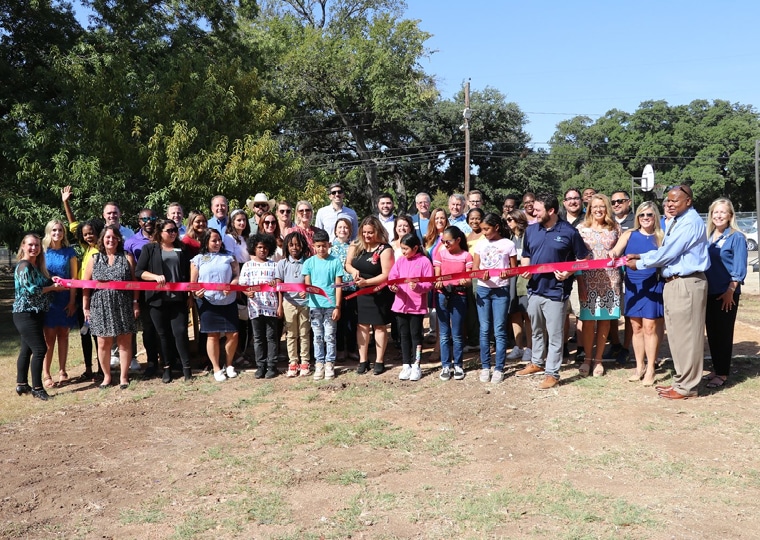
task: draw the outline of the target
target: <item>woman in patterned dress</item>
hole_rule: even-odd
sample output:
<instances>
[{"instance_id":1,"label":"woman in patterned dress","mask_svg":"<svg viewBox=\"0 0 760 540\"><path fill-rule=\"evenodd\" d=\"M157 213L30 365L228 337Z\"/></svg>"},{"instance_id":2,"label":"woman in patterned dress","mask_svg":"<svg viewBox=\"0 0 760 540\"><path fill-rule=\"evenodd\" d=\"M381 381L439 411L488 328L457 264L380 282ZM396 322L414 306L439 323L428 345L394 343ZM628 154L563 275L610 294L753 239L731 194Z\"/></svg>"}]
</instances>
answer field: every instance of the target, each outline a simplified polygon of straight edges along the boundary
<instances>
[{"instance_id":1,"label":"woman in patterned dress","mask_svg":"<svg viewBox=\"0 0 760 540\"><path fill-rule=\"evenodd\" d=\"M591 363L593 358L593 376L602 376L604 372L602 357L605 343L610 326L610 320L617 320L620 316L621 279L617 268L584 271L579 280L579 295L581 307L579 318L584 321L583 330L583 345L585 352L585 359L578 372L583 376L587 376L592 368ZM602 194L594 194L589 203L589 209L583 224L579 229L581 236L595 259L608 259L608 253L616 244L621 232L619 225L613 219L609 198ZM593 355L594 341L596 341L596 356ZM594 332L594 322L596 322L596 332Z\"/></svg>"},{"instance_id":2,"label":"woman in patterned dress","mask_svg":"<svg viewBox=\"0 0 760 540\"><path fill-rule=\"evenodd\" d=\"M111 384L110 350L115 338L119 350L120 366L120 388L125 389L129 386L128 372L132 354L132 334L137 330L135 321L139 316L138 291L106 289L84 289L83 308L86 320L89 322L92 335L98 337L98 356L104 376L100 389L107 389ZM135 261L131 254L124 252L124 240L117 225L107 225L101 234L98 244L98 252L88 262L83 276L84 280L113 281L131 281L135 279L134 271Z\"/></svg>"},{"instance_id":3,"label":"woman in patterned dress","mask_svg":"<svg viewBox=\"0 0 760 540\"><path fill-rule=\"evenodd\" d=\"M45 315L44 332L47 349L43 369L43 384L47 389L54 385L50 371L56 342L58 343L59 384L66 383L69 379L66 368L69 344L69 333L71 328L77 325L76 293L72 290L66 290L52 294L50 310ZM74 248L69 246L64 226L60 220L54 219L47 223L42 243L45 253L46 264L50 276L57 276L63 278L73 278L77 277L78 262Z\"/></svg>"}]
</instances>

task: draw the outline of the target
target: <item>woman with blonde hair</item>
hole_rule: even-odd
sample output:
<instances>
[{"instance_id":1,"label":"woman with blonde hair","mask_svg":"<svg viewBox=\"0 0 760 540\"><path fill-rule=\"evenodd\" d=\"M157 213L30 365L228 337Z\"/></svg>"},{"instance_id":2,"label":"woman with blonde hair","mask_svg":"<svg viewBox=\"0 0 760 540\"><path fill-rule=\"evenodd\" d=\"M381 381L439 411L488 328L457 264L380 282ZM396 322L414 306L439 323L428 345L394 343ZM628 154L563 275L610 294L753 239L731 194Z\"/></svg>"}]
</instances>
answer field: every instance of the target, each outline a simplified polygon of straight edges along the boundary
<instances>
[{"instance_id":1,"label":"woman with blonde hair","mask_svg":"<svg viewBox=\"0 0 760 540\"><path fill-rule=\"evenodd\" d=\"M58 384L67 382L69 378L66 371L69 343L69 333L71 328L77 326L77 316L76 295L75 291L63 290L52 295L50 309L45 315L44 332L47 350L43 367L43 383L46 388L54 386L50 371L54 349L57 341L58 347L59 377ZM69 244L63 222L55 218L47 223L42 241L48 271L50 275L68 279L77 277L78 267L76 252Z\"/></svg>"},{"instance_id":2,"label":"woman with blonde hair","mask_svg":"<svg viewBox=\"0 0 760 540\"><path fill-rule=\"evenodd\" d=\"M611 320L617 320L620 316L621 281L619 270L615 268L584 271L578 281L579 286L580 310L579 318L583 321L583 347L585 351L585 359L579 370L580 376L587 376L592 369L591 363L593 358L593 373L595 377L604 375L604 370L602 356ZM609 198L605 195L597 193L591 197L585 219L579 230L582 238L595 259L606 259L610 250L616 245L621 233L620 227L614 220ZM596 356L594 356L594 344L596 336ZM596 332L593 331L596 322Z\"/></svg>"},{"instance_id":3,"label":"woman with blonde hair","mask_svg":"<svg viewBox=\"0 0 760 540\"><path fill-rule=\"evenodd\" d=\"M636 365L635 371L629 379L630 383L643 380L644 386L651 386L655 380L655 365L664 323L663 283L656 268L652 268L625 273L625 316L630 318L633 332L632 340ZM613 249L609 253L609 257L618 257L630 253L641 253L659 248L662 243L664 233L660 225L660 217L656 204L647 200L636 209L633 228L625 232Z\"/></svg>"},{"instance_id":4,"label":"woman with blonde hair","mask_svg":"<svg viewBox=\"0 0 760 540\"><path fill-rule=\"evenodd\" d=\"M708 294L706 308L706 331L714 369L703 378L707 383L707 388L717 388L724 385L729 375L731 362L735 321L741 292L741 285L746 277L747 263L747 249L746 238L738 229L733 205L728 198L719 198L710 205L708 215L707 234L709 243L708 252L711 265L705 272L708 283Z\"/></svg>"}]
</instances>

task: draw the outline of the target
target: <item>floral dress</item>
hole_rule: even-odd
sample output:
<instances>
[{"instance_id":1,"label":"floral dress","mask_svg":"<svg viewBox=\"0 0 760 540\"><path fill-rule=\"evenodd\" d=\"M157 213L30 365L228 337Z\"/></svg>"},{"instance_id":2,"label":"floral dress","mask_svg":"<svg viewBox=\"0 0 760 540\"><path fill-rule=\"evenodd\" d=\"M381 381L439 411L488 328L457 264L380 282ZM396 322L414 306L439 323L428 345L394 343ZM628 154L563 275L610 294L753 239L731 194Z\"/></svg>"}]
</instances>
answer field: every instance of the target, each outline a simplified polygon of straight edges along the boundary
<instances>
[{"instance_id":1,"label":"floral dress","mask_svg":"<svg viewBox=\"0 0 760 540\"><path fill-rule=\"evenodd\" d=\"M96 289L92 291L90 304L91 316L90 325L92 336L110 337L136 332L136 326L133 308L133 292L129 290ZM131 268L124 252L115 254L113 264L109 265L108 256L100 253L93 256L92 279L100 281L131 281Z\"/></svg>"},{"instance_id":2,"label":"floral dress","mask_svg":"<svg viewBox=\"0 0 760 540\"><path fill-rule=\"evenodd\" d=\"M585 284L588 297L580 302L581 308L579 316L580 320L617 320L620 316L621 284L621 274L618 268L603 269L583 271L580 278ZM621 233L618 225L613 229L596 229L589 227L581 227L579 231L586 245L593 254L594 259L608 259L608 253L615 245Z\"/></svg>"}]
</instances>

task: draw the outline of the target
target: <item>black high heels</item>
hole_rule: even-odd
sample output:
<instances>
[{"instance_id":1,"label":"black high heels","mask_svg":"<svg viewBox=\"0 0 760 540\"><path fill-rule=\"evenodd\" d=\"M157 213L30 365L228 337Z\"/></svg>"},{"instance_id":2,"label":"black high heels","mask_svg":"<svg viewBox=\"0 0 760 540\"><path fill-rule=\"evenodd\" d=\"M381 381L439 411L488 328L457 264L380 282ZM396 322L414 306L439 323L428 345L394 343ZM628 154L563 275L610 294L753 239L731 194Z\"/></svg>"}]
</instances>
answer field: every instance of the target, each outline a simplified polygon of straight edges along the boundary
<instances>
[{"instance_id":1,"label":"black high heels","mask_svg":"<svg viewBox=\"0 0 760 540\"><path fill-rule=\"evenodd\" d=\"M19 396L24 395L22 394L30 393L32 390L31 386L27 384L20 384L16 386L16 391Z\"/></svg>"},{"instance_id":2,"label":"black high heels","mask_svg":"<svg viewBox=\"0 0 760 540\"><path fill-rule=\"evenodd\" d=\"M43 401L46 401L50 399L49 395L44 388L39 388L41 389L31 389L31 393L33 397L39 399Z\"/></svg>"}]
</instances>

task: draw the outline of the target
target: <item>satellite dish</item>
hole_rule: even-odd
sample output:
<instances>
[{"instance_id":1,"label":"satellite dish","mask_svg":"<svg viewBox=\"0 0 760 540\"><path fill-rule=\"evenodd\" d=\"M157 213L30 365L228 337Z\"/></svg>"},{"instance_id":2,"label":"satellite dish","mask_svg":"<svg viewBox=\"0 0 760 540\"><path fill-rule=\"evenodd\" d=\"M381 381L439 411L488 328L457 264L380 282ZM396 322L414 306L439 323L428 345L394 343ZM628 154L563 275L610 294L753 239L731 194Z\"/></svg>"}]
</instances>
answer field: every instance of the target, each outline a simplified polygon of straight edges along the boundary
<instances>
[{"instance_id":1,"label":"satellite dish","mask_svg":"<svg viewBox=\"0 0 760 540\"><path fill-rule=\"evenodd\" d=\"M653 168L651 164L647 164L644 169L642 174L641 181L641 190L647 192L651 191L654 187L655 183L655 174Z\"/></svg>"}]
</instances>

